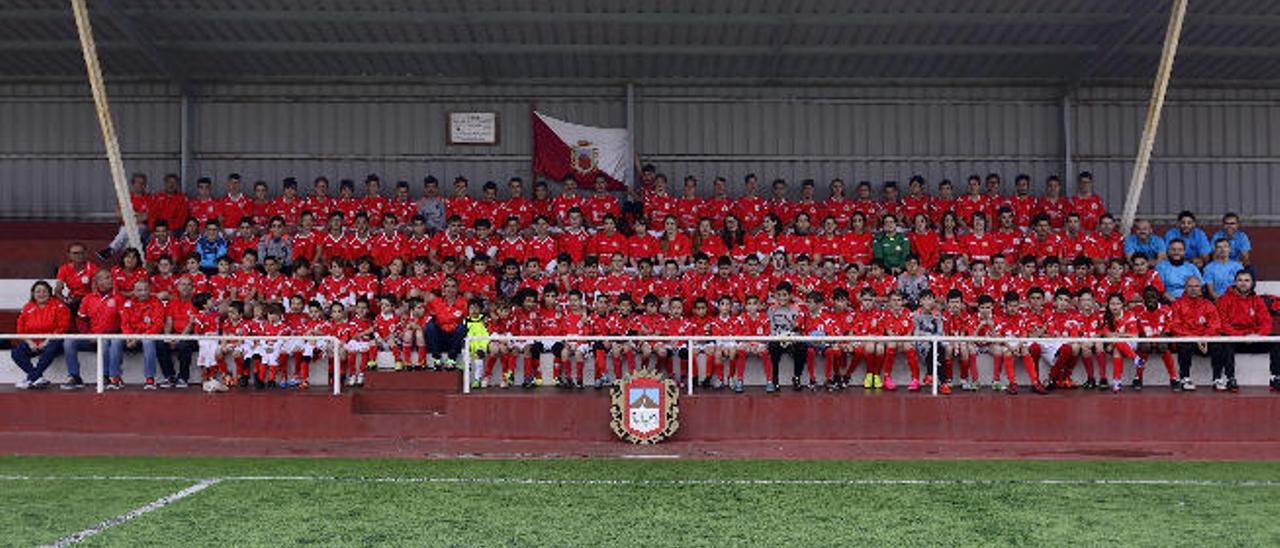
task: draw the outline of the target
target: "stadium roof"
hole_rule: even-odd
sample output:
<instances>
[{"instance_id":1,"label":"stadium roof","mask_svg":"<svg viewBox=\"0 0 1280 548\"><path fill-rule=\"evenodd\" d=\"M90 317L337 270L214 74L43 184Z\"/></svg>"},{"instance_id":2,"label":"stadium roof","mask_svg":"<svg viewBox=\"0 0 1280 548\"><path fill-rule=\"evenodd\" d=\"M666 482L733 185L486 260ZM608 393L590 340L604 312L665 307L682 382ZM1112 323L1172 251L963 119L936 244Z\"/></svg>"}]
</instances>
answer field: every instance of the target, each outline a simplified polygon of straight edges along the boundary
<instances>
[{"instance_id":1,"label":"stadium roof","mask_svg":"<svg viewBox=\"0 0 1280 548\"><path fill-rule=\"evenodd\" d=\"M453 0L441 2L398 0L92 0L90 4L101 57L108 76L205 80L379 76L490 82L540 80L567 82L679 80L761 82L912 80L941 81L1041 80L1071 85L1085 81L1146 82L1154 75L1171 0L571 0ZM1273 0L1193 0L1190 4L1174 78L1201 81L1280 81L1280 3ZM0 78L83 77L83 62L67 0L0 0Z\"/></svg>"}]
</instances>

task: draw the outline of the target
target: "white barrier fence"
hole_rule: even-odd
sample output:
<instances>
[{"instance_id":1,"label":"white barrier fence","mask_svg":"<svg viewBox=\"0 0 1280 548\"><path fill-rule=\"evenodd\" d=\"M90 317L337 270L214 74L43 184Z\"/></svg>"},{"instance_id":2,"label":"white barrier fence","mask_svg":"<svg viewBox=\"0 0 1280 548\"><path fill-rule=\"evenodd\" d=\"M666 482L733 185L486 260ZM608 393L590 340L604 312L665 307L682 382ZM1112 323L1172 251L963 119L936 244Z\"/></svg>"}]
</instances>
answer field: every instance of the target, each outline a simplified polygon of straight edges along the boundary
<instances>
[{"instance_id":1,"label":"white barrier fence","mask_svg":"<svg viewBox=\"0 0 1280 548\"><path fill-rule=\"evenodd\" d=\"M161 343L172 341L280 341L295 340L315 342L325 346L333 371L332 391L334 395L341 395L341 382L337 381L341 371L338 350L342 343L334 336L238 336L216 335L166 335L84 334L0 334L0 339L9 339L16 344L25 340L39 340L50 339L57 340L94 341L96 349L96 391L100 393L104 392L104 374L106 370L106 357L105 342L118 340L127 341L151 340Z\"/></svg>"},{"instance_id":2,"label":"white barrier fence","mask_svg":"<svg viewBox=\"0 0 1280 548\"><path fill-rule=\"evenodd\" d=\"M931 362L928 366L932 377L931 394L938 395L939 345L945 343L1000 344L1021 343L1062 344L1081 343L1097 344L1128 343L1136 349L1136 344L1259 343L1280 344L1280 336L1152 337L1017 337L951 336L746 336L724 337L702 336L535 336L492 335L476 338L468 336L464 342L462 389L464 394L470 394L474 368L471 344L476 341L529 343L541 342L549 349L552 344L559 342L610 342L633 343L645 342L664 343L672 347L682 346L686 353L687 394L694 394L696 373L696 354L693 346L698 343L749 342L818 343L826 345L842 343L921 343L930 345ZM773 368L781 366L774 362Z\"/></svg>"}]
</instances>

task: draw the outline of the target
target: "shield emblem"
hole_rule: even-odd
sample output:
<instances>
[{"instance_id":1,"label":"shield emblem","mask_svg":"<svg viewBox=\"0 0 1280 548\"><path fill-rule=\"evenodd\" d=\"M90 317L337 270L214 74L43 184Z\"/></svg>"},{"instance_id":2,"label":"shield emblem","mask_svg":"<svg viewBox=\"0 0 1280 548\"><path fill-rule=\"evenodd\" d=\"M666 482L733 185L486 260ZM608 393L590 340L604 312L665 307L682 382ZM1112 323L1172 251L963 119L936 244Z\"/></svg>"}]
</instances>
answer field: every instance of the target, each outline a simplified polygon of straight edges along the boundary
<instances>
[{"instance_id":1,"label":"shield emblem","mask_svg":"<svg viewBox=\"0 0 1280 548\"><path fill-rule=\"evenodd\" d=\"M580 174L587 175L596 171L598 163L598 148L592 145L592 143L586 140L579 140L575 146L570 148L571 160L571 164L574 170Z\"/></svg>"},{"instance_id":2,"label":"shield emblem","mask_svg":"<svg viewBox=\"0 0 1280 548\"><path fill-rule=\"evenodd\" d=\"M639 444L650 444L659 442L674 434L679 425L677 401L679 390L673 380L661 378L656 372L641 370L619 382L612 390L611 425L615 433L623 440Z\"/></svg>"}]
</instances>

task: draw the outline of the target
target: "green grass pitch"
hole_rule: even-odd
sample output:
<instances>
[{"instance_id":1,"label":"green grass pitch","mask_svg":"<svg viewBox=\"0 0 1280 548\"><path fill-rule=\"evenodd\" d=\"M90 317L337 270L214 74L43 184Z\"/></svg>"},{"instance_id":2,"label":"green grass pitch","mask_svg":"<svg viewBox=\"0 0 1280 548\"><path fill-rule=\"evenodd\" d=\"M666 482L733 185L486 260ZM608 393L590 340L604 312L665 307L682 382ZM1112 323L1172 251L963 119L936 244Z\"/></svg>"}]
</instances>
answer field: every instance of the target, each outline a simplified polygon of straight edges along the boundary
<instances>
[{"instance_id":1,"label":"green grass pitch","mask_svg":"<svg viewBox=\"0 0 1280 548\"><path fill-rule=\"evenodd\" d=\"M265 546L269 545L532 546L804 546L901 545L1280 546L1280 463L1062 462L944 462L682 461L587 460L574 461L233 459L0 457L0 545L25 546L48 544L208 479L222 480L204 490L86 538L84 546Z\"/></svg>"}]
</instances>

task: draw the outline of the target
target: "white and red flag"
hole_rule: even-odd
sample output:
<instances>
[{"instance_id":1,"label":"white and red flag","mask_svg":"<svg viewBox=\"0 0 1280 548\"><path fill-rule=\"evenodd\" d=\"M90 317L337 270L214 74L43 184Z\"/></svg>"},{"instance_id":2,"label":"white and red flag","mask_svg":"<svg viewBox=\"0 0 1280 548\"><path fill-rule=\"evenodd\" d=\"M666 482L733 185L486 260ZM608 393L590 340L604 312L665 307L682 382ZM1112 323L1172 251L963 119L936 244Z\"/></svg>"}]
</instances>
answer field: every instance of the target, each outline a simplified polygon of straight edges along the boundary
<instances>
[{"instance_id":1,"label":"white and red flag","mask_svg":"<svg viewBox=\"0 0 1280 548\"><path fill-rule=\"evenodd\" d=\"M536 175L544 176L556 181L563 181L570 178L577 182L579 188L594 188L596 175L603 175L607 179L610 190L625 190L631 165L629 132L625 129L603 128L574 124L533 111L531 117L534 141L533 152L533 170Z\"/></svg>"}]
</instances>

